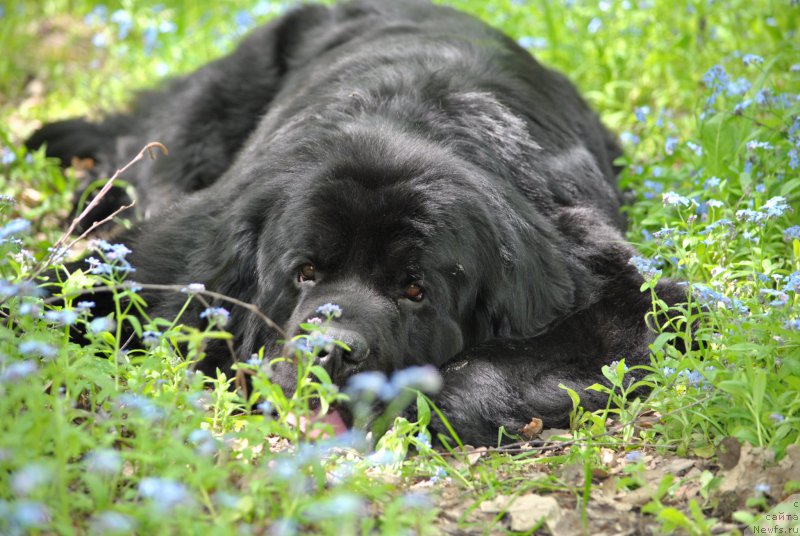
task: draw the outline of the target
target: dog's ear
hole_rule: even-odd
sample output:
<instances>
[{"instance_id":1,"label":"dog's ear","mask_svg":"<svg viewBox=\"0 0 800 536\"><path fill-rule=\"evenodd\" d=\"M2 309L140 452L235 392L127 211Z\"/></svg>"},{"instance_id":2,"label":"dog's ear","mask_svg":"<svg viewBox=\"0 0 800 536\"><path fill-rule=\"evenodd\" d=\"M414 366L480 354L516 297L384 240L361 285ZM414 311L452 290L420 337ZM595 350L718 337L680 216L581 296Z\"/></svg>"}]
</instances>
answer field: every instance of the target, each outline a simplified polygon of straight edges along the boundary
<instances>
[{"instance_id":1,"label":"dog's ear","mask_svg":"<svg viewBox=\"0 0 800 536\"><path fill-rule=\"evenodd\" d=\"M601 239L624 242L618 230L623 219L604 224L617 210L616 195L609 177L612 171L604 154L605 131L589 132L585 141L594 147L593 152L580 144L571 146L569 140L531 136L537 127L531 119L517 113L489 93L473 91L452 94L446 104L459 111L451 113L454 149L487 176L503 178L481 187L493 212L487 217L493 220L502 268L484 276L485 286L478 299L491 323L491 329L496 337L531 337L544 332L553 322L589 304L598 285L591 267L578 258L594 247L583 228L562 230L559 220L562 209L584 194L598 204L596 210L592 211L593 225L602 227L605 234ZM504 192L493 192L501 183L508 185ZM580 235L580 246L570 237L572 233ZM545 192L549 192L559 203L550 203ZM582 105L578 95L570 105Z\"/></svg>"},{"instance_id":2,"label":"dog's ear","mask_svg":"<svg viewBox=\"0 0 800 536\"><path fill-rule=\"evenodd\" d=\"M576 278L558 239L558 233L544 217L534 214L526 222L516 217L504 223L505 229L501 229L498 254L501 262L494 274L488 274L489 288L484 289L485 303L491 320L493 336L518 338L535 336L545 331L549 325L573 311L575 307Z\"/></svg>"},{"instance_id":3,"label":"dog's ear","mask_svg":"<svg viewBox=\"0 0 800 536\"><path fill-rule=\"evenodd\" d=\"M615 223L611 222L598 210L585 207L557 208L548 220L535 213L523 222L516 220L506 224L507 228L501 235L501 256L505 269L499 277L504 279L492 281L493 290L485 295L494 297L488 302L495 335L501 337L532 337L546 332L553 323L574 313L591 307L606 296L612 282L623 280L631 288L618 291L638 294L643 280L628 262L637 253L625 240Z\"/></svg>"}]
</instances>

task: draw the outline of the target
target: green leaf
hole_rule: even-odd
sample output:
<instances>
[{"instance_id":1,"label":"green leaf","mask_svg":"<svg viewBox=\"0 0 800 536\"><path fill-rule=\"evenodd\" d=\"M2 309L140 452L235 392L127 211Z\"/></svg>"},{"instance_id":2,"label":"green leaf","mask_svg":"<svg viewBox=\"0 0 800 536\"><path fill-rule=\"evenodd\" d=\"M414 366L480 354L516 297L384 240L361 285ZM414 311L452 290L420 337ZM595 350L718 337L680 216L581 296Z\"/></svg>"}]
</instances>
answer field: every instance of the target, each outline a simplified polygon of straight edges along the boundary
<instances>
[{"instance_id":1,"label":"green leaf","mask_svg":"<svg viewBox=\"0 0 800 536\"><path fill-rule=\"evenodd\" d=\"M718 383L717 386L720 389L731 394L741 395L745 397L749 395L749 391L748 386L744 383L740 381L732 380L726 380Z\"/></svg>"},{"instance_id":2,"label":"green leaf","mask_svg":"<svg viewBox=\"0 0 800 536\"><path fill-rule=\"evenodd\" d=\"M333 343L340 348L348 352L352 351L351 350L351 348L345 343L334 339Z\"/></svg>"},{"instance_id":3,"label":"green leaf","mask_svg":"<svg viewBox=\"0 0 800 536\"><path fill-rule=\"evenodd\" d=\"M625 376L627 368L624 359L620 359L617 364L616 368L617 378L620 383Z\"/></svg>"},{"instance_id":4,"label":"green leaf","mask_svg":"<svg viewBox=\"0 0 800 536\"><path fill-rule=\"evenodd\" d=\"M741 133L742 127L741 118L724 113L718 113L703 123L700 132L706 165L706 174L724 176L728 174L730 164L734 161L740 143L742 138Z\"/></svg>"},{"instance_id":5,"label":"green leaf","mask_svg":"<svg viewBox=\"0 0 800 536\"><path fill-rule=\"evenodd\" d=\"M96 280L94 277L87 275L83 270L79 269L72 272L64 283L63 286L63 294L68 295L78 294L83 290L91 288L95 284Z\"/></svg>"},{"instance_id":6,"label":"green leaf","mask_svg":"<svg viewBox=\"0 0 800 536\"><path fill-rule=\"evenodd\" d=\"M596 383L587 387L586 386L586 390L590 390L609 394L613 391L612 390L606 386L601 384ZM573 404L576 404L575 399L573 399Z\"/></svg>"},{"instance_id":7,"label":"green leaf","mask_svg":"<svg viewBox=\"0 0 800 536\"><path fill-rule=\"evenodd\" d=\"M332 382L330 377L326 370L322 367L318 365L314 365L309 368L309 372L315 376L321 383L331 384Z\"/></svg>"},{"instance_id":8,"label":"green leaf","mask_svg":"<svg viewBox=\"0 0 800 536\"><path fill-rule=\"evenodd\" d=\"M707 534L705 517L699 505L695 499L691 499L689 503L689 508L696 525L702 528L704 534Z\"/></svg>"},{"instance_id":9,"label":"green leaf","mask_svg":"<svg viewBox=\"0 0 800 536\"><path fill-rule=\"evenodd\" d=\"M659 334L651 346L652 353L656 353L660 352L667 343L672 341L679 336L678 334L669 332L666 332Z\"/></svg>"},{"instance_id":10,"label":"green leaf","mask_svg":"<svg viewBox=\"0 0 800 536\"><path fill-rule=\"evenodd\" d=\"M580 396L572 389L568 387L563 384L559 384L559 388L564 389L567 393L570 398L571 398L574 408L580 406Z\"/></svg>"},{"instance_id":11,"label":"green leaf","mask_svg":"<svg viewBox=\"0 0 800 536\"><path fill-rule=\"evenodd\" d=\"M707 444L707 445L696 447L693 450L694 455L703 458L709 458L714 455L716 449L713 444Z\"/></svg>"},{"instance_id":12,"label":"green leaf","mask_svg":"<svg viewBox=\"0 0 800 536\"><path fill-rule=\"evenodd\" d=\"M673 507L666 507L658 515L659 519L675 526L687 528L691 526L689 519L680 511Z\"/></svg>"},{"instance_id":13,"label":"green leaf","mask_svg":"<svg viewBox=\"0 0 800 536\"><path fill-rule=\"evenodd\" d=\"M792 194L792 192L800 186L800 178L795 178L787 181L782 185L780 191L779 191L781 196L788 197Z\"/></svg>"},{"instance_id":14,"label":"green leaf","mask_svg":"<svg viewBox=\"0 0 800 536\"><path fill-rule=\"evenodd\" d=\"M753 372L755 376L752 382L752 396L753 404L757 411L759 411L762 405L766 388L766 376L763 370L757 370Z\"/></svg>"},{"instance_id":15,"label":"green leaf","mask_svg":"<svg viewBox=\"0 0 800 536\"><path fill-rule=\"evenodd\" d=\"M752 184L752 178L749 173L741 172L738 176L741 188L743 192L747 191L751 188Z\"/></svg>"},{"instance_id":16,"label":"green leaf","mask_svg":"<svg viewBox=\"0 0 800 536\"><path fill-rule=\"evenodd\" d=\"M674 475L667 474L661 480L655 494L655 499L660 500L668 492L674 480Z\"/></svg>"},{"instance_id":17,"label":"green leaf","mask_svg":"<svg viewBox=\"0 0 800 536\"><path fill-rule=\"evenodd\" d=\"M133 327L135 332L138 337L141 337L142 333L142 328L141 324L139 320L136 316L131 315L123 317L126 321Z\"/></svg>"},{"instance_id":18,"label":"green leaf","mask_svg":"<svg viewBox=\"0 0 800 536\"><path fill-rule=\"evenodd\" d=\"M747 511L737 511L732 514L732 518L740 523L744 525L750 525L755 523L760 517L751 513Z\"/></svg>"},{"instance_id":19,"label":"green leaf","mask_svg":"<svg viewBox=\"0 0 800 536\"><path fill-rule=\"evenodd\" d=\"M426 425L430 423L431 413L429 404L427 402L426 397L419 392L417 392L417 397L416 401L417 405L417 412L418 420L419 424Z\"/></svg>"}]
</instances>

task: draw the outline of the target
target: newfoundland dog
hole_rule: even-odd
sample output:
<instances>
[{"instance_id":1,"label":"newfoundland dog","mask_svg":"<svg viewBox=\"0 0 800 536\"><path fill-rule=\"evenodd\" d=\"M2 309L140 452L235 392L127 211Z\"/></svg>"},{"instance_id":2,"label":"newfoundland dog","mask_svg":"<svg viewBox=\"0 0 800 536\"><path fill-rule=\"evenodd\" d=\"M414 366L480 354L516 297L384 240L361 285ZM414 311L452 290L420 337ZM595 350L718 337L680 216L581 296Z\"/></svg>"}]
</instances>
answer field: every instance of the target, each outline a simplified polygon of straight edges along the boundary
<instances>
[{"instance_id":1,"label":"newfoundland dog","mask_svg":"<svg viewBox=\"0 0 800 536\"><path fill-rule=\"evenodd\" d=\"M253 303L291 335L324 303L337 304L343 312L328 332L350 348L334 350L320 358L336 384L343 385L352 374L372 369L387 372L422 363L439 367L445 383L434 400L466 443L494 444L501 426L514 433L536 416L547 426L567 426L572 402L559 383L581 392L584 407L594 409L605 403L603 395L583 389L602 380L601 366L624 357L629 365L647 363L654 335L645 320L652 298L639 290L644 280L628 262L635 252L625 241L614 161L621 153L615 140L564 76L542 66L513 40L469 15L425 2L385 0L301 6L251 33L233 53L153 92L142 93L129 110L97 122L75 119L47 124L27 143L67 162L74 157L93 158L97 174L106 176L129 160L146 142L161 141L171 154L131 169L125 177L134 187L143 220L119 239L134 252L129 256L138 282L162 284L202 283L208 289ZM233 307L228 325L239 357L245 358L263 346L273 358L281 354L283 338L247 310ZM186 296L163 293L145 293L153 315L175 317ZM230 351L212 341L201 370L231 369ZM674 283L660 282L657 291L668 304L683 301L684 291ZM294 371L283 369L275 377L287 389L294 389ZM117 207L107 202L91 215L94 222Z\"/></svg>"}]
</instances>

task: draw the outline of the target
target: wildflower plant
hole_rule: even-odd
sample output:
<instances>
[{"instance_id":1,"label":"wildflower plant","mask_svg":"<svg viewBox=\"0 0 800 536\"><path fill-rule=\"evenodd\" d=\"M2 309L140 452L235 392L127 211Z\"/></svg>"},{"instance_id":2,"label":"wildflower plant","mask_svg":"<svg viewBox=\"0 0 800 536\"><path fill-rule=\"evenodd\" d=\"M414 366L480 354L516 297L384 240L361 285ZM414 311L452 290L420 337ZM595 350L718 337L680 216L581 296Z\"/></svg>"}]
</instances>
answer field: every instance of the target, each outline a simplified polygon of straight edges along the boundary
<instances>
[{"instance_id":1,"label":"wildflower plant","mask_svg":"<svg viewBox=\"0 0 800 536\"><path fill-rule=\"evenodd\" d=\"M404 495L384 485L367 486L370 450L362 435L352 433L337 437L326 423L314 421L319 412L346 400L315 361L316 353L327 344L339 344L323 334L338 310L330 308L321 324L308 324L309 333L297 338L298 387L291 397L269 381L269 364L261 354L240 365L252 373L252 390L247 398L232 388L235 378L208 378L193 372L191 364L203 356L204 340L223 336L229 310L211 303L200 312L206 323L203 329L186 327L179 318L169 321L148 318L140 286L126 279L136 272L128 263L126 247L99 240L91 245L96 259L58 283L47 283L60 303L46 299L3 261L4 311L20 322L11 326L23 336L2 339L0 370L3 415L16 417L1 419L4 440L0 446L0 462L4 467L6 513L1 512L0 526L5 534L48 528L65 532L77 518L90 529L112 533L178 531L202 519L232 527L252 519L329 531L344 524L351 533L363 524L373 524L366 507L376 501L396 512L387 522L397 527L420 527L431 512L410 515L399 507ZM113 294L114 312L96 318L88 289L100 286ZM4 228L8 251L20 253L28 226L16 222ZM188 284L183 315L194 314L193 302L203 300L204 287ZM408 426L393 435L395 445L411 445L421 426ZM69 330L83 327L88 343L82 348L69 341ZM145 344L143 349L130 345L129 334L137 334ZM281 442L282 453L269 451L268 437ZM82 502L73 504L71 488L82 489ZM405 470L404 455L394 460L396 470ZM306 417L309 427L298 426L298 417ZM335 478L335 488L327 488L330 478ZM254 483L248 486L233 485L237 481ZM263 412L248 413L257 404ZM30 305L24 315L19 310L26 303Z\"/></svg>"},{"instance_id":2,"label":"wildflower plant","mask_svg":"<svg viewBox=\"0 0 800 536\"><path fill-rule=\"evenodd\" d=\"M793 97L773 90L772 80L780 76L778 64L766 65L760 55L743 55L739 67L733 62L711 66L702 79L707 92L700 96L702 112L697 119L699 142L673 145L655 165L671 169L671 174L657 178L664 191L661 207L652 203L644 191L634 211L636 222L630 236L645 236L639 247L645 255L636 264L647 278L657 260L664 275L690 281L691 298L701 310L685 320L698 327L688 351L674 352L656 342L654 370L659 387L651 398L667 410L692 400L698 407L667 423L663 433L683 445L698 447L719 433L727 433L759 445L784 446L798 438L783 422L769 419L770 414L787 410L797 419L798 404L787 391L766 389L767 381L784 381L797 372L796 350L800 342L800 334L795 328L797 293L794 283L800 263L800 243L794 233L800 188L794 169L798 142L797 108L791 104ZM652 162L642 167L642 174L655 167ZM696 431L687 437L682 432L688 428ZM657 136L660 129L653 129L650 136ZM683 398L669 396L670 390Z\"/></svg>"},{"instance_id":3,"label":"wildflower plant","mask_svg":"<svg viewBox=\"0 0 800 536\"><path fill-rule=\"evenodd\" d=\"M236 390L238 376L209 378L194 371L194 364L203 357L209 339L231 340L225 329L233 304L222 303L201 284L158 290L136 283L128 247L102 239L88 242L88 261L63 267L61 254L47 277L37 276L35 226L12 197L2 197L0 207L0 309L7 320L0 334L0 432L0 464L3 468L0 490L0 532L14 534L40 530L68 533L76 523L88 530L109 533L181 532L200 522L233 528L255 521L265 526L305 528L331 532L344 526L349 533L378 523L368 509L375 504L395 513L380 521L401 531L410 528L422 533L434 510L409 514L402 506L405 492L371 480L371 447L357 431L338 436L318 415L347 400L316 361L320 349L342 344L325 335L328 326L342 311L332 303L321 308L319 322L303 325L307 332L291 341L298 370L296 391L288 395L269 379L270 364L261 352L238 366L251 377L251 390ZM392 433L393 471L409 472L406 455L425 425L402 420ZM185 296L184 306L176 319L150 318L143 292L166 291ZM433 457L425 465L428 474L436 474L444 459ZM110 298L112 312L98 311L99 292ZM413 376L397 382L397 391L416 386ZM71 336L78 331L86 341L82 347L72 341ZM186 321L193 314L203 322L193 322ZM45 247L42 258L52 258Z\"/></svg>"},{"instance_id":4,"label":"wildflower plant","mask_svg":"<svg viewBox=\"0 0 800 536\"><path fill-rule=\"evenodd\" d=\"M309 322L301 324L300 328L307 332L296 336L287 343L286 348L293 351L293 355L282 356L265 363L262 356L257 356L250 362L237 366L249 372L253 388L250 400L251 406L257 406L279 434L283 434L289 441L296 442L302 439L310 439L320 434L335 436L335 430L323 420L317 418L331 412L331 404L344 403L347 399L332 382L327 372L317 359L321 351L331 350L334 345L347 350L347 345L325 334L332 319L342 314L338 306L329 304L320 308L318 313L325 315L324 320L318 317L316 323ZM271 369L276 363L289 361L296 368L297 380L295 392L286 394L279 384L271 382ZM277 416L277 420L272 419L273 414Z\"/></svg>"}]
</instances>

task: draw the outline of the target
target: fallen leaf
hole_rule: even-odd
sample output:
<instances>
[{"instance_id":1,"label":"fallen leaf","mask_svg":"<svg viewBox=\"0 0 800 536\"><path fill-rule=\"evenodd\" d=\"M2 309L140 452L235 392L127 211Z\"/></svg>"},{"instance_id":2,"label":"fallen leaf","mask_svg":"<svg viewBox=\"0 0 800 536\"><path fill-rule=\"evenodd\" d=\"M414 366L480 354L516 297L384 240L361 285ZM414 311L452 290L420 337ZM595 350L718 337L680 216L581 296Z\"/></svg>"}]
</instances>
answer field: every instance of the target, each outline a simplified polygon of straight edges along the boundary
<instances>
[{"instance_id":1,"label":"fallen leaf","mask_svg":"<svg viewBox=\"0 0 800 536\"><path fill-rule=\"evenodd\" d=\"M600 506L613 509L618 511L625 512L632 510L634 504L630 502L625 502L621 500L615 500L614 498L603 495L596 497L592 494L591 503L595 506Z\"/></svg>"},{"instance_id":2,"label":"fallen leaf","mask_svg":"<svg viewBox=\"0 0 800 536\"><path fill-rule=\"evenodd\" d=\"M561 466L560 476L563 481L574 486L580 486L583 484L585 477L585 470L583 464L575 463Z\"/></svg>"},{"instance_id":3,"label":"fallen leaf","mask_svg":"<svg viewBox=\"0 0 800 536\"><path fill-rule=\"evenodd\" d=\"M663 474L671 474L675 476L680 476L696 465L697 461L692 459L678 458L674 458L663 467Z\"/></svg>"},{"instance_id":4,"label":"fallen leaf","mask_svg":"<svg viewBox=\"0 0 800 536\"><path fill-rule=\"evenodd\" d=\"M538 438L543 441L555 441L568 440L572 439L572 435L570 430L562 429L552 428L543 431Z\"/></svg>"},{"instance_id":5,"label":"fallen leaf","mask_svg":"<svg viewBox=\"0 0 800 536\"><path fill-rule=\"evenodd\" d=\"M741 448L739 441L734 437L725 437L720 443L717 448L716 454L721 467L726 470L729 470L736 466L740 458Z\"/></svg>"},{"instance_id":6,"label":"fallen leaf","mask_svg":"<svg viewBox=\"0 0 800 536\"><path fill-rule=\"evenodd\" d=\"M476 449L467 450L467 458L470 465L475 465L477 462L488 450L484 447L480 447Z\"/></svg>"},{"instance_id":7,"label":"fallen leaf","mask_svg":"<svg viewBox=\"0 0 800 536\"><path fill-rule=\"evenodd\" d=\"M650 501L656 490L656 489L648 484L643 486L621 496L619 501L632 506L642 506Z\"/></svg>"},{"instance_id":8,"label":"fallen leaf","mask_svg":"<svg viewBox=\"0 0 800 536\"><path fill-rule=\"evenodd\" d=\"M42 193L32 188L27 188L22 191L21 196L21 200L25 206L29 207L33 207L37 206L42 202L43 198Z\"/></svg>"},{"instance_id":9,"label":"fallen leaf","mask_svg":"<svg viewBox=\"0 0 800 536\"><path fill-rule=\"evenodd\" d=\"M481 503L481 510L485 512L506 512L510 522L510 530L518 532L524 532L529 531L534 527L544 518L546 526L552 532L562 514L559 504L553 497L534 494L528 494L516 497L504 495L499 495L492 500Z\"/></svg>"},{"instance_id":10,"label":"fallen leaf","mask_svg":"<svg viewBox=\"0 0 800 536\"><path fill-rule=\"evenodd\" d=\"M95 164L94 160L91 158L85 158L73 157L70 166L76 171L88 171L94 168Z\"/></svg>"},{"instance_id":11,"label":"fallen leaf","mask_svg":"<svg viewBox=\"0 0 800 536\"><path fill-rule=\"evenodd\" d=\"M661 415L654 412L649 413L640 415L637 419L635 423L635 427L642 429L649 429L661 421Z\"/></svg>"},{"instance_id":12,"label":"fallen leaf","mask_svg":"<svg viewBox=\"0 0 800 536\"><path fill-rule=\"evenodd\" d=\"M581 521L581 516L575 510L567 510L569 511L564 511L556 523L547 525L549 530L554 536L570 536L584 533L584 528Z\"/></svg>"},{"instance_id":13,"label":"fallen leaf","mask_svg":"<svg viewBox=\"0 0 800 536\"><path fill-rule=\"evenodd\" d=\"M756 495L756 486L761 486L763 494L774 499L782 499L786 483L791 480L800 480L800 446L795 444L787 446L784 458L779 462L775 463L773 450L745 444L741 446L739 460L735 467L725 473L719 488L718 492L726 505L738 508L743 507L747 499Z\"/></svg>"},{"instance_id":14,"label":"fallen leaf","mask_svg":"<svg viewBox=\"0 0 800 536\"><path fill-rule=\"evenodd\" d=\"M542 420L537 418L532 418L530 422L524 426L519 431L523 437L529 440L535 438L542 432L543 426Z\"/></svg>"},{"instance_id":15,"label":"fallen leaf","mask_svg":"<svg viewBox=\"0 0 800 536\"><path fill-rule=\"evenodd\" d=\"M682 480L679 487L674 491L674 497L678 500L685 502L697 497L700 493L701 485L700 480L701 470L694 466L685 476Z\"/></svg>"},{"instance_id":16,"label":"fallen leaf","mask_svg":"<svg viewBox=\"0 0 800 536\"><path fill-rule=\"evenodd\" d=\"M301 415L299 417L291 413L287 416L287 422L292 426L298 427L300 431L307 435L307 439L323 439L329 436L328 432L318 429L311 429L312 423L321 423L328 424L332 429L334 436L338 436L347 432L347 427L338 411L332 408L327 413L314 415L311 418Z\"/></svg>"},{"instance_id":17,"label":"fallen leaf","mask_svg":"<svg viewBox=\"0 0 800 536\"><path fill-rule=\"evenodd\" d=\"M463 449L459 452L463 455L453 460L452 467L458 471L474 466L487 451L486 447L482 447L476 448L470 445L465 445Z\"/></svg>"}]
</instances>

